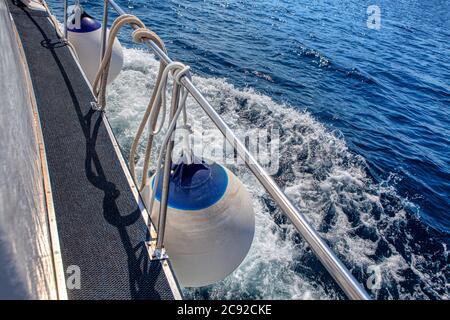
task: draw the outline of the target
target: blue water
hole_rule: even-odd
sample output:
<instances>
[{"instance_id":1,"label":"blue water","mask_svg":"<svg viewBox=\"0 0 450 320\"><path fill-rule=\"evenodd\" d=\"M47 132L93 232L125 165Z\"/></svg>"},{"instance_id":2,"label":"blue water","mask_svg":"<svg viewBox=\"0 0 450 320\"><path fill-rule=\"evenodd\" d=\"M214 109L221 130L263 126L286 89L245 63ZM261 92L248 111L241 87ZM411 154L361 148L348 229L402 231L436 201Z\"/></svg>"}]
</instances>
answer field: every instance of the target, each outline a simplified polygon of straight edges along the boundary
<instances>
[{"instance_id":1,"label":"blue water","mask_svg":"<svg viewBox=\"0 0 450 320\"><path fill-rule=\"evenodd\" d=\"M394 250L408 267L401 268L400 275L373 294L376 298L448 298L448 247L450 236L450 2L443 0L415 1L340 1L334 0L312 1L287 0L235 1L180 1L118 0L120 5L138 16L164 40L171 56L190 65L195 73L204 78L222 78L238 90L252 89L281 105L289 106L299 111L305 110L329 131L343 139L353 155L363 159L365 172L373 185L393 188L395 192L380 193L380 208L363 209L377 224L369 227L361 223L362 209L356 205L344 211L355 229L348 235L377 243L374 254L368 257L375 263L391 257ZM308 275L318 263L309 255L294 258L289 270L322 284L331 282L323 272L318 275ZM265 296L258 289L236 290L236 294L226 295L223 288L214 287L187 292L196 298L233 297L260 298ZM374 3L381 8L381 29L368 30L366 8ZM277 181L284 187L292 182L289 169L293 163L281 159L282 168ZM81 1L88 11L100 19L102 10L101 1ZM326 234L334 214L330 208L322 217L321 232ZM327 297L342 297L342 293L331 284L323 284ZM254 123L261 119L248 112L240 113L243 122ZM367 278L366 271L354 264L352 271L360 280ZM60 17L62 10L60 1L48 0L49 4ZM129 32L122 32L121 41L129 48L135 47L129 39ZM238 102L244 111L250 107L246 98ZM406 217L400 221L393 219L404 209ZM279 225L283 225L282 219L276 214L272 216Z\"/></svg>"}]
</instances>

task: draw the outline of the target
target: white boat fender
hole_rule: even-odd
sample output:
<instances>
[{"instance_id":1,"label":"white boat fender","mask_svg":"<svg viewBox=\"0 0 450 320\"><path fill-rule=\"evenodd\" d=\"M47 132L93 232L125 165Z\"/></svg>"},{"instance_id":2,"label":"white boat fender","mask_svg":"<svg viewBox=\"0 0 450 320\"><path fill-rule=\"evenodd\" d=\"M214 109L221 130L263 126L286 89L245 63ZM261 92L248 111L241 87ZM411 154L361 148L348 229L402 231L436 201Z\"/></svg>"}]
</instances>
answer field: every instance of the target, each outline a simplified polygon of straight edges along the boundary
<instances>
[{"instance_id":1,"label":"white boat fender","mask_svg":"<svg viewBox=\"0 0 450 320\"><path fill-rule=\"evenodd\" d=\"M93 83L101 61L101 34L102 32L101 23L96 20L84 11L81 6L78 5L69 7L69 14L72 13L69 17L67 22L68 40L71 42L75 49L81 66L91 84ZM112 82L121 71L123 64L123 49L117 37L114 42L108 78L108 83ZM107 30L107 37L109 33L109 29Z\"/></svg>"},{"instance_id":2,"label":"white boat fender","mask_svg":"<svg viewBox=\"0 0 450 320\"><path fill-rule=\"evenodd\" d=\"M182 162L173 165L170 182L164 244L180 284L185 287L199 287L215 283L223 279L231 273L239 266L246 256L252 243L255 229L255 219L250 196L242 182L231 171L216 163L208 164L204 162L197 160L189 164ZM160 175L151 217L157 227L161 195L162 175ZM155 179L153 175L149 184L153 187Z\"/></svg>"}]
</instances>

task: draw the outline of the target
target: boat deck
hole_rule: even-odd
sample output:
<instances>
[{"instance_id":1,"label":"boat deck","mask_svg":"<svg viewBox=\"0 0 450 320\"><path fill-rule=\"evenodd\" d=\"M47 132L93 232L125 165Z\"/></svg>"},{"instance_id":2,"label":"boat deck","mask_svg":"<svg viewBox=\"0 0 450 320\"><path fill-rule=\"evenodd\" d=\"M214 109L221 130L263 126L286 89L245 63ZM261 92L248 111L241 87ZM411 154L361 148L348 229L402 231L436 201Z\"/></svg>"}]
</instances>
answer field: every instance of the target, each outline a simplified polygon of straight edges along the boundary
<instances>
[{"instance_id":1,"label":"boat deck","mask_svg":"<svg viewBox=\"0 0 450 320\"><path fill-rule=\"evenodd\" d=\"M80 288L67 289L68 299L172 299L181 295L171 272L170 264L158 261L150 261L145 243L149 235L138 200L132 190L134 186L128 176L128 169L121 164L121 156L104 114L91 110L91 102L95 100L87 83L68 47L61 43L46 12L31 11L15 4L14 0L7 1L24 50L31 78L43 134L63 267L65 273L69 266L78 266L81 273ZM71 273L66 273L66 279Z\"/></svg>"}]
</instances>

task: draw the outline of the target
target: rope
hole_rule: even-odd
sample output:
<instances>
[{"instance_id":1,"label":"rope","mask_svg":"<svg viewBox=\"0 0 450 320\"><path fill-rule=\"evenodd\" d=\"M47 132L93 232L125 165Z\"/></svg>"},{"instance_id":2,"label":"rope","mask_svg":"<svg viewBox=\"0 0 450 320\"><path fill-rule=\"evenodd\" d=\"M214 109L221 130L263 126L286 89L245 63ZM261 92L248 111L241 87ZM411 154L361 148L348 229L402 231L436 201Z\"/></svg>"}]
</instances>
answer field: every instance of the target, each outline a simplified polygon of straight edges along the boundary
<instances>
[{"instance_id":1,"label":"rope","mask_svg":"<svg viewBox=\"0 0 450 320\"><path fill-rule=\"evenodd\" d=\"M77 54L74 46L70 43L68 39L65 39L64 34L61 32L58 20L56 18L52 13L46 2L47 1L41 0L41 4L43 5L47 12L49 16L50 20L54 27L57 34L60 39L64 40L64 43L72 49L72 51L77 59L78 59L78 55Z\"/></svg>"},{"instance_id":2,"label":"rope","mask_svg":"<svg viewBox=\"0 0 450 320\"><path fill-rule=\"evenodd\" d=\"M182 128L186 130L183 135L184 144L183 148L188 164L193 161L188 139L190 128L187 124L187 120L186 103L188 92L181 84L181 77L186 76L190 79L190 67L178 62L173 62L168 65L161 59L155 86L149 103L139 126L131 147L129 161L132 177L137 182L135 166L135 159L137 147L141 138L146 125L149 124L149 133L144 158L143 175L139 190L143 190L148 180L148 172L152 146L153 142L153 137L161 131L164 125L167 110L166 103L166 93L169 73L172 72L173 80L173 86L171 103L171 107L175 112L169 124L168 130L164 138L158 157L156 165L155 181L149 201L148 213L151 214L160 176L162 160L168 143L173 134L179 116L183 111L183 124ZM140 44L146 40L151 40L162 50L167 53L164 43L156 33L146 28L143 22L133 15L126 14L118 17L112 24L108 37L105 53L99 67L92 86L95 97L96 96L100 110L104 110L106 103L106 88L113 47L116 36L122 27L126 24L133 24L139 27L132 33L133 41ZM72 48L73 52L77 55L74 46L64 37L59 28L59 24L56 18L52 15L50 10L45 1L41 1L46 9L60 39L65 39L68 46ZM158 116L162 113L160 124L157 128Z\"/></svg>"},{"instance_id":3,"label":"rope","mask_svg":"<svg viewBox=\"0 0 450 320\"><path fill-rule=\"evenodd\" d=\"M113 23L110 30L107 44L105 53L98 70L94 81L92 86L94 93L97 98L98 104L101 110L105 109L106 99L106 88L107 80L112 53L113 45L117 34L120 30L125 24L133 24L137 25L142 28L146 27L141 20L136 17L132 15L127 14L118 17Z\"/></svg>"},{"instance_id":4,"label":"rope","mask_svg":"<svg viewBox=\"0 0 450 320\"><path fill-rule=\"evenodd\" d=\"M164 71L163 80L160 87L158 89L165 90L165 86L167 83L167 77L170 70L174 68L174 78L171 107L175 112L169 124L167 132L163 139L158 157L156 163L156 169L154 183L149 199L149 202L147 208L147 213L151 216L156 194L158 187L161 170L162 161L165 151L167 151L167 146L169 142L173 137L175 127L182 110L185 118L184 121L186 124L186 107L187 91L181 85L180 80L183 75L190 77L189 70L190 68L179 62L173 62L167 66L167 67ZM147 181L147 170L143 170L143 177L140 190L141 192ZM181 99L177 101L176 97L181 94ZM149 152L147 147L146 153ZM162 91L158 90L158 94Z\"/></svg>"},{"instance_id":5,"label":"rope","mask_svg":"<svg viewBox=\"0 0 450 320\"><path fill-rule=\"evenodd\" d=\"M144 157L143 177L138 190L142 191L146 184L148 179L147 173L149 168L150 158L153 141L154 136L160 132L164 126L167 108L166 105L166 90L169 72L173 72L174 82L173 96L177 90L181 97L180 110L183 110L184 119L184 123L183 127L188 128L185 104L187 97L187 91L179 85L181 77L186 76L190 77L189 72L190 68L179 62L174 62L168 65L161 59L154 90L141 122L138 128L130 150L129 163L130 169L133 179L138 183L136 175L135 160L138 145L147 124L149 128L149 132ZM132 15L127 14L118 17L112 25L109 33L108 40L104 56L102 60L93 83L93 90L98 102L99 110L104 110L106 103L106 88L109 69L114 41L122 26L126 24L133 24L139 27L132 33L133 41L140 44L146 40L151 40L162 50L167 53L164 43L156 33L146 28L142 21ZM189 156L189 145L186 133L184 148ZM161 113L161 118L157 127L158 118Z\"/></svg>"},{"instance_id":6,"label":"rope","mask_svg":"<svg viewBox=\"0 0 450 320\"><path fill-rule=\"evenodd\" d=\"M169 72L173 71L174 82L172 94L172 108L177 108L178 112L184 111L184 124L186 127L187 118L185 110L186 101L188 92L180 87L180 80L182 76L189 76L189 72L190 68L179 62L172 62L163 70L161 78L153 92L155 96L154 102L149 104L146 111L143 119L140 124L139 128L132 145L129 161L131 173L136 182L137 181L135 169L135 156L137 147L143 131L148 121L150 129L144 156L143 176L140 185L139 190L142 191L147 183L148 177L147 173L149 168L151 149L153 141L153 137L160 132L164 124L166 111L166 95L165 95L168 79ZM174 98L180 93L181 98L178 106L174 105L176 99ZM155 129L158 117L161 112L162 114L159 127ZM162 111L160 108L162 105Z\"/></svg>"}]
</instances>

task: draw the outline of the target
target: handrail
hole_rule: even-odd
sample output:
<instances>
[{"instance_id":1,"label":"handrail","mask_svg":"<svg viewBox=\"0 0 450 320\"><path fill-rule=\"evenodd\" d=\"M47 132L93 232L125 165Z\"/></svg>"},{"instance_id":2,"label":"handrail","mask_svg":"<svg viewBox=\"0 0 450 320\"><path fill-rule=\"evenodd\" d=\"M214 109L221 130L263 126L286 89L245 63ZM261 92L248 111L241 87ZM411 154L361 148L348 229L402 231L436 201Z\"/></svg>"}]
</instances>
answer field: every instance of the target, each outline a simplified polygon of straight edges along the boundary
<instances>
[{"instance_id":1,"label":"handrail","mask_svg":"<svg viewBox=\"0 0 450 320\"><path fill-rule=\"evenodd\" d=\"M244 161L247 166L287 216L304 239L309 245L314 253L344 292L350 299L361 300L369 300L370 298L368 294L325 242L307 221L305 217L291 202L276 183L255 159L206 99L194 85L188 77L182 76L180 80L181 83L197 102L237 152L237 153ZM168 64L173 62L171 58L164 52L151 40L145 40L144 43L161 59ZM113 0L104 0L105 6L103 15L107 14L107 5L110 4L113 9L121 16L127 13ZM106 22L102 25L103 31L101 35L106 36ZM133 29L137 29L138 25L132 25ZM107 20L104 15L103 21ZM102 39L103 44L106 39Z\"/></svg>"}]
</instances>

